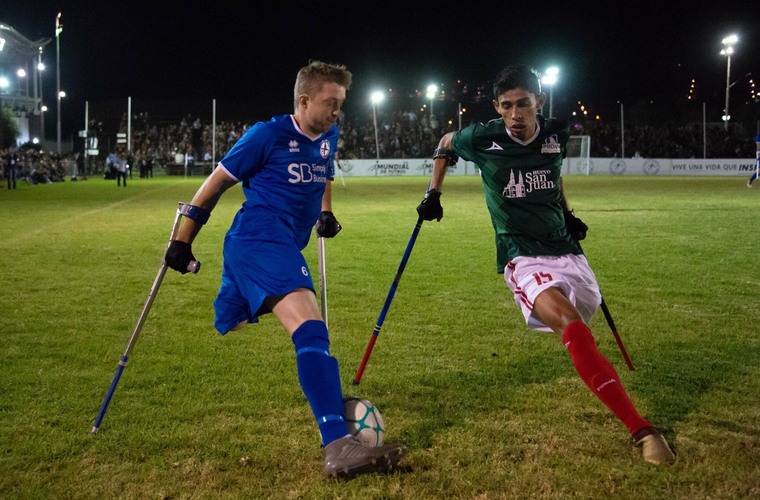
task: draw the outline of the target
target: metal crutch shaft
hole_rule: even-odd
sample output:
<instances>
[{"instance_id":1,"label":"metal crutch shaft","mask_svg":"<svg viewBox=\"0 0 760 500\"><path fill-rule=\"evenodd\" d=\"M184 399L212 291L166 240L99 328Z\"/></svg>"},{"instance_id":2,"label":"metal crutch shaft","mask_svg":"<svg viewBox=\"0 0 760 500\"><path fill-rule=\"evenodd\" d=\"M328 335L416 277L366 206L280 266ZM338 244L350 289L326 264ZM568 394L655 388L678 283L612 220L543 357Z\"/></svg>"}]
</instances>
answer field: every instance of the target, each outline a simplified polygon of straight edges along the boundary
<instances>
[{"instance_id":1,"label":"metal crutch shaft","mask_svg":"<svg viewBox=\"0 0 760 500\"><path fill-rule=\"evenodd\" d=\"M413 248L423 222L421 215L418 219L403 256L392 284L389 290L387 297L369 341L362 359L352 382L352 385L358 385L360 381L379 334L401 278Z\"/></svg>"},{"instance_id":2,"label":"metal crutch shaft","mask_svg":"<svg viewBox=\"0 0 760 500\"><path fill-rule=\"evenodd\" d=\"M141 331L167 270L167 265L162 257L162 263L156 276L132 334L122 355L119 360L115 374L104 399L91 431L92 434L97 434L105 415L133 348ZM175 218L167 247L173 239L178 229L181 215L180 211L183 204L180 202ZM200 262L194 260L188 265L188 271L196 273L200 270Z\"/></svg>"}]
</instances>

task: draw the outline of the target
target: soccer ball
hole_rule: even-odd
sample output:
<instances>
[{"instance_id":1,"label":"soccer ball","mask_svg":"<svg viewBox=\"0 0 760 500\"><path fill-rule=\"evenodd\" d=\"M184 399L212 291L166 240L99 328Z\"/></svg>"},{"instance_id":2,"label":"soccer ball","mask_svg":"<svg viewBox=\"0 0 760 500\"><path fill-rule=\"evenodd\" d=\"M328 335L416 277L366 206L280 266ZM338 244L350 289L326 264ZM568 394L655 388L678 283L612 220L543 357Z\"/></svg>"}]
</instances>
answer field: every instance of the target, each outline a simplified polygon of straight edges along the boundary
<instances>
[{"instance_id":1,"label":"soccer ball","mask_svg":"<svg viewBox=\"0 0 760 500\"><path fill-rule=\"evenodd\" d=\"M350 432L366 445L374 447L380 446L384 443L385 427L384 422L380 413L377 407L373 405L370 401L356 397L348 397L344 399L344 418Z\"/></svg>"}]
</instances>

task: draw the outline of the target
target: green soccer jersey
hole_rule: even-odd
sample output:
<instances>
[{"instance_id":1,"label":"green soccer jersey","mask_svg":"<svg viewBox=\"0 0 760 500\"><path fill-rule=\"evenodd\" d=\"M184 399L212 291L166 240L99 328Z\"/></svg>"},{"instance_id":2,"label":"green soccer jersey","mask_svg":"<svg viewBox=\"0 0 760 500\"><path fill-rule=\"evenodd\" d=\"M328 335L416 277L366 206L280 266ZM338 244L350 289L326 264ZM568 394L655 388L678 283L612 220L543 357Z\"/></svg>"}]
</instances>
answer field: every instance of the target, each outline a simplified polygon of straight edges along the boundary
<instances>
[{"instance_id":1,"label":"green soccer jersey","mask_svg":"<svg viewBox=\"0 0 760 500\"><path fill-rule=\"evenodd\" d=\"M545 120L539 114L538 119L539 130L534 138L524 143L512 137L507 131L503 119L495 119L485 123L473 124L454 134L452 142L452 150L462 158L473 162L479 167L487 205L495 232L497 253L497 272L502 272L508 261L517 256L527 256L581 254L581 249L566 230L561 202L560 179L562 164L569 136L567 124L557 119Z\"/></svg>"}]
</instances>

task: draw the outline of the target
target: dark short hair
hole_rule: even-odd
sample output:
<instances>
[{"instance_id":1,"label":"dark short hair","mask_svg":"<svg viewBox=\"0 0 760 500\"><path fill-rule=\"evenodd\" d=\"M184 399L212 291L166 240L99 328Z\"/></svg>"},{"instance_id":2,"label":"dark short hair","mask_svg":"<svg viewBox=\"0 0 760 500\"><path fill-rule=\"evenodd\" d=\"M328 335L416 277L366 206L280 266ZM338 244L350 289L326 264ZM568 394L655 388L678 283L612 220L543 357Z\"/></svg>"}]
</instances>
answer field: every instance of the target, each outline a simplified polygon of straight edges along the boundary
<instances>
[{"instance_id":1,"label":"dark short hair","mask_svg":"<svg viewBox=\"0 0 760 500\"><path fill-rule=\"evenodd\" d=\"M529 66L524 64L516 64L505 67L497 76L493 85L493 89L494 99L497 99L499 95L519 87L537 95L541 93L539 74L536 70Z\"/></svg>"},{"instance_id":2,"label":"dark short hair","mask_svg":"<svg viewBox=\"0 0 760 500\"><path fill-rule=\"evenodd\" d=\"M344 87L348 90L352 82L352 73L346 69L344 65L331 64L320 61L310 61L308 65L300 69L297 75L294 90L294 100L297 104L299 95L305 94L312 96L318 91L324 83L336 83Z\"/></svg>"}]
</instances>

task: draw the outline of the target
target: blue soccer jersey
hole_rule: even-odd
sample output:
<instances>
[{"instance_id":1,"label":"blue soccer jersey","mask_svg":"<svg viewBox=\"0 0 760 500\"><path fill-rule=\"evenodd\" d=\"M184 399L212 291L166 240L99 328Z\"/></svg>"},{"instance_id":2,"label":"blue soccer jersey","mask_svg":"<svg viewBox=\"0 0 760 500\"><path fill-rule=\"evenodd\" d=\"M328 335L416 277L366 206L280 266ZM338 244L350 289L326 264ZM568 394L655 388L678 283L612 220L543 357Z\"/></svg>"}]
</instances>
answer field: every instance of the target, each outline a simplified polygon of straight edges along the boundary
<instances>
[{"instance_id":1,"label":"blue soccer jersey","mask_svg":"<svg viewBox=\"0 0 760 500\"><path fill-rule=\"evenodd\" d=\"M246 200L237 215L229 232L230 235L275 234L282 237L281 231L285 230L294 238L300 250L307 246L312 229L319 216L326 181L334 178L333 156L337 148L338 130L335 126L314 140L299 129L292 115L275 116L268 122L260 122L251 127L219 163L237 180L242 181Z\"/></svg>"},{"instance_id":2,"label":"blue soccer jersey","mask_svg":"<svg viewBox=\"0 0 760 500\"><path fill-rule=\"evenodd\" d=\"M257 322L258 316L270 312L265 303L266 297L281 296L299 288L314 289L308 266L301 252L308 244L312 230L319 216L326 182L334 177L333 159L339 133L335 126L314 139L300 130L292 115L283 115L272 118L268 123L260 122L251 127L220 162L221 168L238 181L242 181L246 200L236 215L225 239L222 284L214 304L216 312L215 327L223 335L242 321Z\"/></svg>"}]
</instances>

